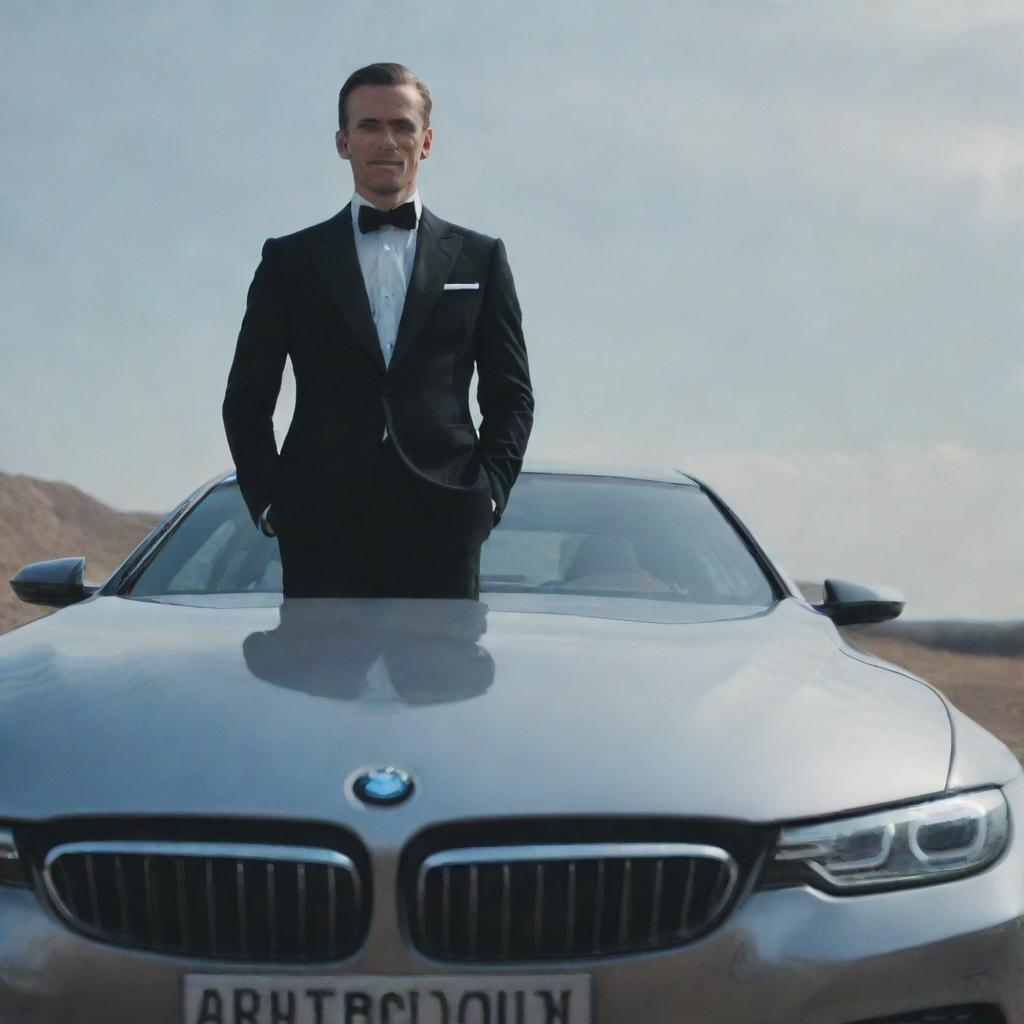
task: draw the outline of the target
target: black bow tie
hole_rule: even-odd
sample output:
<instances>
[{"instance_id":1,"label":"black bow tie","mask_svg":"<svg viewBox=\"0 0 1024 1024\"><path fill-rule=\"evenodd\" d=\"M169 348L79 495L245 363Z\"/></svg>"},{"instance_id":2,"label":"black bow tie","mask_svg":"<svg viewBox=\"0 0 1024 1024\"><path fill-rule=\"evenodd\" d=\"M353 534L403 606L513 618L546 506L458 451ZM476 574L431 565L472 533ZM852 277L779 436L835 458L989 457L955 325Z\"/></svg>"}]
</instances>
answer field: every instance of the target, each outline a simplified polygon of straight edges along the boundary
<instances>
[{"instance_id":1,"label":"black bow tie","mask_svg":"<svg viewBox=\"0 0 1024 1024\"><path fill-rule=\"evenodd\" d=\"M358 220L360 232L365 234L379 229L383 225L390 225L407 230L416 229L417 221L414 201L409 201L389 211L380 210L368 205L361 205L359 209L359 216Z\"/></svg>"}]
</instances>

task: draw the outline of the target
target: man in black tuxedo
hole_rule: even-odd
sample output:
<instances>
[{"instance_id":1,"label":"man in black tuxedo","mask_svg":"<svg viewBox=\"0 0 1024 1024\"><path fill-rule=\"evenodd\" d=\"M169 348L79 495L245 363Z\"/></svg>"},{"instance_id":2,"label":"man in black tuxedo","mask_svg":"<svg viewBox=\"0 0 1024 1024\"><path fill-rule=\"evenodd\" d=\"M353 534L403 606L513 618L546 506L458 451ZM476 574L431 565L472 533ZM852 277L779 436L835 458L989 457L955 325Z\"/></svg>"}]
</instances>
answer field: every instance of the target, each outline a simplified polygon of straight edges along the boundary
<instances>
[{"instance_id":1,"label":"man in black tuxedo","mask_svg":"<svg viewBox=\"0 0 1024 1024\"><path fill-rule=\"evenodd\" d=\"M479 548L501 517L520 469L532 426L534 404L518 300L502 241L440 219L421 203L415 183L419 164L431 152L430 97L426 87L401 64L373 64L352 74L339 93L338 153L352 165L353 200L332 218L292 234L267 240L252 283L223 402L224 424L241 492L256 525L278 537L286 596L479 597ZM290 357L296 382L295 413L279 454L272 420L286 357ZM475 363L478 375L477 398L482 417L478 437L469 411L469 386Z\"/></svg>"}]
</instances>

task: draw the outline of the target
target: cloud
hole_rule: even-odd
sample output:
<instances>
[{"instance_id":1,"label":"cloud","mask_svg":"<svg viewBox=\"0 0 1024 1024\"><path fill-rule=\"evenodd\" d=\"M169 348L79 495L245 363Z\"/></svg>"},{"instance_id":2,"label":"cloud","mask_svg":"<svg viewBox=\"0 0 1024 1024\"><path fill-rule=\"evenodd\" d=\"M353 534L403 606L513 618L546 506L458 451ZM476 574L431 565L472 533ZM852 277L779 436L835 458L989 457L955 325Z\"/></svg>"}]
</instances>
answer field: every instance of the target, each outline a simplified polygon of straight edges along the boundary
<instances>
[{"instance_id":1,"label":"cloud","mask_svg":"<svg viewBox=\"0 0 1024 1024\"><path fill-rule=\"evenodd\" d=\"M787 15L762 20L722 54L716 71L682 72L669 147L676 167L683 174L737 176L759 191L854 203L858 215L924 219L937 201L992 226L1014 231L1024 220L1024 141L1020 118L1021 80L1018 68L1024 18L1020 11L1003 27L936 4L960 30L937 38L921 24L904 24L891 10L855 4L858 15L833 21L807 17L797 35ZM651 71L643 86L650 92L657 89L658 81Z\"/></svg>"},{"instance_id":2,"label":"cloud","mask_svg":"<svg viewBox=\"0 0 1024 1024\"><path fill-rule=\"evenodd\" d=\"M981 27L990 26L1017 27L1024 26L1024 11L1017 0L971 0L967 4L960 0L903 0L896 4L884 4L887 16L897 23L901 23L916 34L948 35L961 33Z\"/></svg>"}]
</instances>

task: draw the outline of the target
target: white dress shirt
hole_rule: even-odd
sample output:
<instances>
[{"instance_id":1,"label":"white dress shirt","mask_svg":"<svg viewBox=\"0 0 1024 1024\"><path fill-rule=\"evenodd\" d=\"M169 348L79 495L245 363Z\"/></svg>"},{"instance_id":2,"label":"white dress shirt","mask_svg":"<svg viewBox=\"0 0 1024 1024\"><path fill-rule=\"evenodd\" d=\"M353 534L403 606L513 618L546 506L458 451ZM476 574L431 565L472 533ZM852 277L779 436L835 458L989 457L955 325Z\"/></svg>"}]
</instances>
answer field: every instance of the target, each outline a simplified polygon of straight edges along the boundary
<instances>
[{"instance_id":1,"label":"white dress shirt","mask_svg":"<svg viewBox=\"0 0 1024 1024\"><path fill-rule=\"evenodd\" d=\"M350 201L356 250L385 365L389 366L404 306L405 297L412 270L422 204L417 190L411 198L415 208L417 226L412 231L385 224L373 232L362 233L358 227L359 210L363 205L380 209L356 192ZM388 436L386 425L382 440Z\"/></svg>"},{"instance_id":2,"label":"white dress shirt","mask_svg":"<svg viewBox=\"0 0 1024 1024\"><path fill-rule=\"evenodd\" d=\"M376 207L356 192L351 199L351 210L356 251L379 340L385 364L389 366L404 306L405 298L412 271L422 204L417 190L409 200L414 203L417 227L409 230L386 224L375 231L362 233L358 225L360 209L364 206Z\"/></svg>"}]
</instances>

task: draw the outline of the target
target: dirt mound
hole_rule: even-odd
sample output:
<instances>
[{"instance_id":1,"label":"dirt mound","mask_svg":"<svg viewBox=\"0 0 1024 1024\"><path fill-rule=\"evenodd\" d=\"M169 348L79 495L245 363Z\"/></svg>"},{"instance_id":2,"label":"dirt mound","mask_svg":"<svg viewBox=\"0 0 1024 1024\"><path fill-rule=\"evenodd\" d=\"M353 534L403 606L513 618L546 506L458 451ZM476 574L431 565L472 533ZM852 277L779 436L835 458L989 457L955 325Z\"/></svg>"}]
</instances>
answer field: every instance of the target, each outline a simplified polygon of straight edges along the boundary
<instances>
[{"instance_id":1,"label":"dirt mound","mask_svg":"<svg viewBox=\"0 0 1024 1024\"><path fill-rule=\"evenodd\" d=\"M878 636L904 642L908 641L930 648L964 654L992 655L1011 658L1024 658L1024 622L948 621L902 621L898 619L869 628Z\"/></svg>"},{"instance_id":2,"label":"dirt mound","mask_svg":"<svg viewBox=\"0 0 1024 1024\"><path fill-rule=\"evenodd\" d=\"M32 562L67 556L86 555L86 577L91 583L105 580L159 520L161 516L150 513L121 513L112 509L69 484L45 481L26 476L0 473L0 633L48 613L44 607L25 604L17 599L7 582L23 566Z\"/></svg>"}]
</instances>

